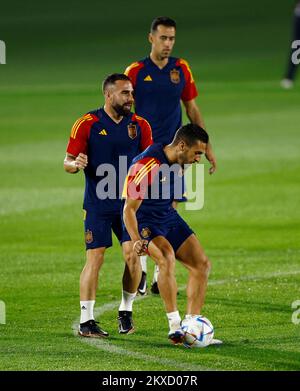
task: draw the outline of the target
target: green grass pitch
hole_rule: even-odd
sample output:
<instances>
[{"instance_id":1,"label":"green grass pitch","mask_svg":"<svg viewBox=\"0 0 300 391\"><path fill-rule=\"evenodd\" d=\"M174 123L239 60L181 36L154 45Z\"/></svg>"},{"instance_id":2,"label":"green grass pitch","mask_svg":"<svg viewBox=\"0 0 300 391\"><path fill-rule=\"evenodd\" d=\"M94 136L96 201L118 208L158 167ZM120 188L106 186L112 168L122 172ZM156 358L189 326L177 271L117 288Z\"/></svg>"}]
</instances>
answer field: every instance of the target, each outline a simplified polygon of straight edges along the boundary
<instances>
[{"instance_id":1,"label":"green grass pitch","mask_svg":"<svg viewBox=\"0 0 300 391\"><path fill-rule=\"evenodd\" d=\"M292 2L253 1L241 6L239 1L217 2L214 6L206 0L183 12L180 1L142 5L133 1L134 12L120 1L114 9L96 2L89 2L83 6L80 2L41 4L32 0L32 7L6 5L0 12L0 37L7 45L7 65L0 65L0 154L1 176L0 199L0 259L0 299L6 303L6 324L0 324L0 370L300 370L300 324L292 324L292 303L300 298L300 231L299 178L300 162L299 111L300 93L299 84L291 91L282 90L279 85L285 65L289 42ZM120 297L123 263L118 243L109 249L100 276L96 307L102 326L111 333L109 340L92 342L75 337L73 331L79 316L78 290L80 273L84 263L84 250L81 208L84 176L64 174L62 163L71 126L80 115L102 104L100 82L106 74L123 70L126 65L148 54L146 37L151 19L159 14L168 14L178 20L178 37L174 54L189 59L199 91L198 100L218 158L218 171L210 177L205 166L205 205L201 211L187 212L181 206L181 213L194 229L212 262L213 266L203 312L214 324L216 337L224 341L224 346L195 350L171 346L167 339L167 323L161 298L149 295L134 304L135 334L121 337L117 331L117 308ZM185 270L178 264L177 275L180 292L178 303L181 314L185 313ZM149 259L149 284L154 264Z\"/></svg>"}]
</instances>

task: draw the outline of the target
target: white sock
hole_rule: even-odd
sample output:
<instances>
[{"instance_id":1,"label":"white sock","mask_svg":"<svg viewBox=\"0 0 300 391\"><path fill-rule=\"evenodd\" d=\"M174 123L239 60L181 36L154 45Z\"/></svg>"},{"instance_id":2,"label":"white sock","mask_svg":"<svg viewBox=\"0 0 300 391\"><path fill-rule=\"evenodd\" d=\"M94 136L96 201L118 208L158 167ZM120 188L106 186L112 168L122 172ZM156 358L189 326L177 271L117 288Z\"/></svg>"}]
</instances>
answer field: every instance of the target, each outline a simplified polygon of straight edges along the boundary
<instances>
[{"instance_id":1,"label":"white sock","mask_svg":"<svg viewBox=\"0 0 300 391\"><path fill-rule=\"evenodd\" d=\"M166 314L168 319L169 323L170 332L174 332L180 328L181 317L180 316L179 311L175 311Z\"/></svg>"},{"instance_id":2,"label":"white sock","mask_svg":"<svg viewBox=\"0 0 300 391\"><path fill-rule=\"evenodd\" d=\"M198 314L186 314L185 317L185 319L190 319L194 317L198 317L202 315Z\"/></svg>"},{"instance_id":3,"label":"white sock","mask_svg":"<svg viewBox=\"0 0 300 391\"><path fill-rule=\"evenodd\" d=\"M122 293L122 300L119 309L119 311L131 311L132 313L132 308L134 300L136 296L136 292L134 293L130 293L123 290Z\"/></svg>"},{"instance_id":4,"label":"white sock","mask_svg":"<svg viewBox=\"0 0 300 391\"><path fill-rule=\"evenodd\" d=\"M93 309L94 309L95 300L90 300L88 301L80 301L81 312L80 323L84 323L88 321L89 320L94 319Z\"/></svg>"},{"instance_id":5,"label":"white sock","mask_svg":"<svg viewBox=\"0 0 300 391\"><path fill-rule=\"evenodd\" d=\"M152 283L157 282L158 278L159 270L159 268L156 264L155 266L153 277L153 279Z\"/></svg>"},{"instance_id":6,"label":"white sock","mask_svg":"<svg viewBox=\"0 0 300 391\"><path fill-rule=\"evenodd\" d=\"M145 256L140 256L140 260L142 269L143 272L147 273L147 255L143 255Z\"/></svg>"}]
</instances>

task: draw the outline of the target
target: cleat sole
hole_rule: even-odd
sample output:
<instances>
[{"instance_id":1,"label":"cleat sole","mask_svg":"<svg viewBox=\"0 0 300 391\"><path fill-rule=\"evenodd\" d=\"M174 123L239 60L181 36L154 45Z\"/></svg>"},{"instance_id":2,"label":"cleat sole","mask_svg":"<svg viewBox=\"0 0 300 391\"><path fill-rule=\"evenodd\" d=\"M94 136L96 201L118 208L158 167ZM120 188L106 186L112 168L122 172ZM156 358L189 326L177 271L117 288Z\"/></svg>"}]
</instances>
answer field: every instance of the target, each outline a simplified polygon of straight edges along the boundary
<instances>
[{"instance_id":1,"label":"cleat sole","mask_svg":"<svg viewBox=\"0 0 300 391\"><path fill-rule=\"evenodd\" d=\"M128 335L129 334L133 334L135 331L135 329L133 328L128 331L120 331L119 329L119 334L124 334L122 335L126 334Z\"/></svg>"},{"instance_id":2,"label":"cleat sole","mask_svg":"<svg viewBox=\"0 0 300 391\"><path fill-rule=\"evenodd\" d=\"M79 331L78 330L78 335L82 337L93 338L108 338L109 335L96 334L92 333L83 333Z\"/></svg>"}]
</instances>

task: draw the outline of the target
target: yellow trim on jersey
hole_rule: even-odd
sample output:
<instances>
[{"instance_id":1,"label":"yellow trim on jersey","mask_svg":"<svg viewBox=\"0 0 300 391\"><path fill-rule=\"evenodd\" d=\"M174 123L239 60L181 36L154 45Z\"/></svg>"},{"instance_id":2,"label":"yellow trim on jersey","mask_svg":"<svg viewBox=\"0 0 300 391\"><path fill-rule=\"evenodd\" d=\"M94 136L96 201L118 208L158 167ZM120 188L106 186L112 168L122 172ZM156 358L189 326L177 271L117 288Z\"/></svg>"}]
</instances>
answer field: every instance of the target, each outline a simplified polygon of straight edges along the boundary
<instances>
[{"instance_id":1,"label":"yellow trim on jersey","mask_svg":"<svg viewBox=\"0 0 300 391\"><path fill-rule=\"evenodd\" d=\"M84 208L83 210L83 220L85 221L86 220L87 212Z\"/></svg>"},{"instance_id":2,"label":"yellow trim on jersey","mask_svg":"<svg viewBox=\"0 0 300 391\"><path fill-rule=\"evenodd\" d=\"M147 170L148 166L150 166L155 160L153 157L151 160L147 162L148 163L144 165L139 171L136 175L134 179L134 183L135 182L139 179L140 174L141 176L143 172Z\"/></svg>"},{"instance_id":3,"label":"yellow trim on jersey","mask_svg":"<svg viewBox=\"0 0 300 391\"><path fill-rule=\"evenodd\" d=\"M128 175L127 175L124 182L122 194L122 199L126 199L127 197L127 189L128 179Z\"/></svg>"},{"instance_id":4,"label":"yellow trim on jersey","mask_svg":"<svg viewBox=\"0 0 300 391\"><path fill-rule=\"evenodd\" d=\"M127 77L128 75L131 70L132 69L140 65L140 64L139 62L135 62L133 63L126 68L124 73Z\"/></svg>"},{"instance_id":5,"label":"yellow trim on jersey","mask_svg":"<svg viewBox=\"0 0 300 391\"><path fill-rule=\"evenodd\" d=\"M143 173L141 177L136 181L134 182L138 185L143 179L154 167L158 165L156 162L154 163L152 163L151 166L150 165L147 169L147 172Z\"/></svg>"},{"instance_id":6,"label":"yellow trim on jersey","mask_svg":"<svg viewBox=\"0 0 300 391\"><path fill-rule=\"evenodd\" d=\"M79 118L74 124L71 131L71 137L73 138L75 137L73 137L75 128L80 120Z\"/></svg>"},{"instance_id":7,"label":"yellow trim on jersey","mask_svg":"<svg viewBox=\"0 0 300 391\"><path fill-rule=\"evenodd\" d=\"M94 119L93 118L91 114L87 114L82 117L83 118L84 118L88 120Z\"/></svg>"},{"instance_id":8,"label":"yellow trim on jersey","mask_svg":"<svg viewBox=\"0 0 300 391\"><path fill-rule=\"evenodd\" d=\"M150 75L147 76L142 80L147 81L152 81L152 79Z\"/></svg>"},{"instance_id":9,"label":"yellow trim on jersey","mask_svg":"<svg viewBox=\"0 0 300 391\"><path fill-rule=\"evenodd\" d=\"M145 122L149 127L151 130L152 131L151 125L150 124L146 119L135 114L135 116L137 120L141 120ZM151 140L152 138L152 132L151 134Z\"/></svg>"},{"instance_id":10,"label":"yellow trim on jersey","mask_svg":"<svg viewBox=\"0 0 300 391\"><path fill-rule=\"evenodd\" d=\"M82 119L78 121L77 125L74 127L72 137L73 138L75 139L79 128L82 123L86 121L85 120L83 117Z\"/></svg>"},{"instance_id":11,"label":"yellow trim on jersey","mask_svg":"<svg viewBox=\"0 0 300 391\"><path fill-rule=\"evenodd\" d=\"M191 83L195 82L194 81L193 77L192 72L188 63L186 60L180 59L180 64L182 64L186 66L188 71L190 74L191 79Z\"/></svg>"},{"instance_id":12,"label":"yellow trim on jersey","mask_svg":"<svg viewBox=\"0 0 300 391\"><path fill-rule=\"evenodd\" d=\"M158 165L153 158L152 160L147 163L147 165L144 166L142 170L138 172L137 176L134 180L134 182L137 186L139 184L144 177L145 176L157 165ZM126 199L127 197L128 183L129 175L127 175L125 179L122 194L122 199ZM142 176L138 182L136 181L137 177L141 174ZM148 165L151 164L148 167L148 172L146 168L146 173L145 170L144 170L146 167ZM140 173L143 171L143 174Z\"/></svg>"}]
</instances>

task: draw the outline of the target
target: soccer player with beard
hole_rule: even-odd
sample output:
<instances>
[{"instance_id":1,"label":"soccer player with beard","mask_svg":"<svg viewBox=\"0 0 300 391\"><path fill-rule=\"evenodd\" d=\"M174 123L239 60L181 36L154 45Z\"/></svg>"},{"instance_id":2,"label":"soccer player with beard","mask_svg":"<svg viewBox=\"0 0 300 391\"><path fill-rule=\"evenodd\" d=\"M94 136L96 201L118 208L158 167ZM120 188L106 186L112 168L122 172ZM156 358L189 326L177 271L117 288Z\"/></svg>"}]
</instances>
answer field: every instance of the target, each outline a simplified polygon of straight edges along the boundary
<instances>
[{"instance_id":1,"label":"soccer player with beard","mask_svg":"<svg viewBox=\"0 0 300 391\"><path fill-rule=\"evenodd\" d=\"M81 314L79 330L79 335L86 337L107 337L108 333L99 327L95 321L93 308L95 303L99 272L104 260L104 255L107 248L112 246L112 230L121 242L122 229L121 216L121 203L119 191L119 182L122 186L128 167L134 157L152 144L152 133L150 125L146 120L131 112L131 108L134 101L132 84L129 78L123 74L112 74L103 81L103 93L105 97L104 107L89 112L77 120L72 128L64 164L65 171L69 173L76 173L83 169L85 174L84 215L86 254L86 262L80 277L80 300ZM125 310L132 311L132 304L141 276L140 261L127 263L132 251L132 243L128 242L122 245L124 258L126 262L123 278L123 291L122 304ZM100 185L105 183L112 189L116 190L112 195L107 197L106 188ZM127 162L124 167L119 167L119 156L125 157ZM114 169L115 175L106 175L108 166ZM119 176L119 168L124 174L123 178Z\"/></svg>"},{"instance_id":2,"label":"soccer player with beard","mask_svg":"<svg viewBox=\"0 0 300 391\"><path fill-rule=\"evenodd\" d=\"M187 61L181 58L171 57L171 54L174 47L176 35L176 22L172 19L168 17L157 17L152 22L148 39L151 45L151 51L149 56L142 60L133 63L126 68L125 74L129 76L133 84L135 96L135 112L139 115L148 120L152 128L153 138L155 143L169 144L172 140L177 130L182 124L182 118L181 101L182 101L186 111L187 116L191 122L205 129L203 117L195 100L198 94L197 90L190 67ZM147 269L146 256L141 258L143 272L138 291L142 295L146 293L146 275ZM205 154L207 159L211 164L210 175L216 170L216 160L210 143L209 142ZM159 293L157 282L158 268L156 268L151 289L152 293ZM186 201L183 189L183 195L176 201Z\"/></svg>"}]
</instances>

